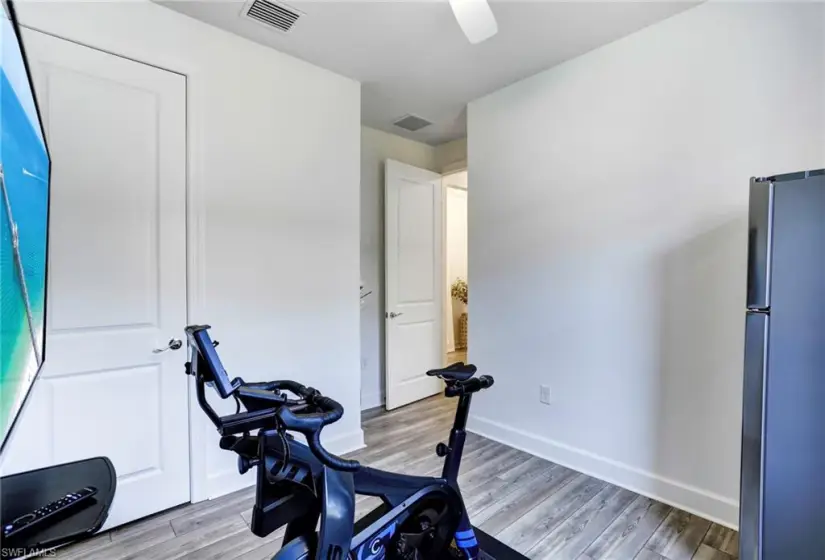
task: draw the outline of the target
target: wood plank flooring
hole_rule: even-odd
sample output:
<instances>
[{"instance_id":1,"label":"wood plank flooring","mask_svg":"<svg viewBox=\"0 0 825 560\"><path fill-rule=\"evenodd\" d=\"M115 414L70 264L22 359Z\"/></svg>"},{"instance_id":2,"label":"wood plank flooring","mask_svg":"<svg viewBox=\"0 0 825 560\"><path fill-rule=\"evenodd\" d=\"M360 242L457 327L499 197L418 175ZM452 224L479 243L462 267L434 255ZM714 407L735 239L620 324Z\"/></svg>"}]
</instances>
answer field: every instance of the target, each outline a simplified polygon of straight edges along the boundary
<instances>
[{"instance_id":1,"label":"wood plank flooring","mask_svg":"<svg viewBox=\"0 0 825 560\"><path fill-rule=\"evenodd\" d=\"M572 560L731 560L738 557L738 536L736 532L653 500L473 434L468 434L459 482L473 523L530 558ZM57 558L103 560L269 560L280 549L283 529L264 539L254 536L248 529L254 497L253 489L246 489L215 500L182 506L119 528L58 552ZM388 413L370 415L363 422L367 447L350 455L371 466L418 475L434 475L440 472L441 462L434 452L436 442L446 440L455 408L455 401L438 396ZM358 497L355 516L363 516L378 504L378 498Z\"/></svg>"},{"instance_id":2,"label":"wood plank flooring","mask_svg":"<svg viewBox=\"0 0 825 560\"><path fill-rule=\"evenodd\" d=\"M467 363L467 349L461 349L448 353L446 357L446 364L449 365L460 361Z\"/></svg>"}]
</instances>

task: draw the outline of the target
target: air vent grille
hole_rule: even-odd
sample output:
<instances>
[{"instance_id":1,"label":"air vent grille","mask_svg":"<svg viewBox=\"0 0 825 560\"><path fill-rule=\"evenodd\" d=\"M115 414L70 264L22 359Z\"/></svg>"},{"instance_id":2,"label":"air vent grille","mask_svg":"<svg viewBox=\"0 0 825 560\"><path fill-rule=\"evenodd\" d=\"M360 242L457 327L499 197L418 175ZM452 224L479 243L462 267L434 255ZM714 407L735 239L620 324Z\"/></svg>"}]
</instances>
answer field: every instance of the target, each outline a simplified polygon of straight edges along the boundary
<instances>
[{"instance_id":1,"label":"air vent grille","mask_svg":"<svg viewBox=\"0 0 825 560\"><path fill-rule=\"evenodd\" d=\"M431 122L415 115L406 115L393 123L395 126L413 132L421 129L432 124Z\"/></svg>"},{"instance_id":2,"label":"air vent grille","mask_svg":"<svg viewBox=\"0 0 825 560\"><path fill-rule=\"evenodd\" d=\"M282 4L272 2L268 0L254 0L246 4L243 14L247 17L256 21L284 32L290 31L302 14L296 10Z\"/></svg>"}]
</instances>

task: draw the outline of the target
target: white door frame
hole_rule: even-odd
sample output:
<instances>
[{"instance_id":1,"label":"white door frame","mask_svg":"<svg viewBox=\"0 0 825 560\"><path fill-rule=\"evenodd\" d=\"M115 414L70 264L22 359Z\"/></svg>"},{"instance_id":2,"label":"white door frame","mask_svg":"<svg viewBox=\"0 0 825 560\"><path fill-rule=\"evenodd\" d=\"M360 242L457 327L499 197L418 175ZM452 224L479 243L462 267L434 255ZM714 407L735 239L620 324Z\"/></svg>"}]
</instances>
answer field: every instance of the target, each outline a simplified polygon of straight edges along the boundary
<instances>
[{"instance_id":1,"label":"white door frame","mask_svg":"<svg viewBox=\"0 0 825 560\"><path fill-rule=\"evenodd\" d=\"M186 258L187 324L193 324L203 320L205 286L204 282L205 268L205 196L202 188L205 172L201 146L203 125L202 99L189 88L190 79L197 81L201 70L198 66L177 57L171 65L168 60L157 62L154 55L147 53L124 52L117 43L106 44L107 39L96 38L91 43L86 35L74 36L70 33L54 33L49 30L21 24L24 28L30 29L163 70L182 75L186 81L186 212ZM194 379L189 379L189 413L190 501L194 503L210 498L208 469L207 446L216 443L209 438L209 430L213 428L197 403ZM183 362L187 354L181 352L181 370L180 375L184 375ZM181 325L181 339L185 325ZM250 486L255 479L249 479Z\"/></svg>"},{"instance_id":2,"label":"white door frame","mask_svg":"<svg viewBox=\"0 0 825 560\"><path fill-rule=\"evenodd\" d=\"M468 191L468 187L462 187L458 185L449 185L444 182L446 177L468 170L466 164L462 164L460 167L447 171L442 172L441 188L443 213L441 226L442 230L441 239L441 252L442 264L441 262L443 280L442 285L446 285L447 265L447 194L449 188ZM451 310L452 300L451 294L447 288L442 303L442 314L446 320L447 309ZM442 325L442 354L446 357L448 353L446 337L446 325ZM468 269L469 267L469 234L468 236ZM468 230L469 228L469 212L468 214Z\"/></svg>"},{"instance_id":3,"label":"white door frame","mask_svg":"<svg viewBox=\"0 0 825 560\"><path fill-rule=\"evenodd\" d=\"M446 287L447 273L447 197L448 189L455 189L461 191L468 191L467 187L463 187L460 185L448 185L444 180L445 178L468 169L465 168L441 174L441 204L444 209L441 227L441 268L444 278L444 284ZM453 295L447 287L442 304L444 318L447 318L447 311L452 318ZM447 338L445 334L448 331L446 323L442 328L442 342L443 348L441 353L445 356L449 353L449 348L447 348ZM470 259L469 238L468 234L467 260L468 268ZM467 222L469 230L469 215Z\"/></svg>"}]
</instances>

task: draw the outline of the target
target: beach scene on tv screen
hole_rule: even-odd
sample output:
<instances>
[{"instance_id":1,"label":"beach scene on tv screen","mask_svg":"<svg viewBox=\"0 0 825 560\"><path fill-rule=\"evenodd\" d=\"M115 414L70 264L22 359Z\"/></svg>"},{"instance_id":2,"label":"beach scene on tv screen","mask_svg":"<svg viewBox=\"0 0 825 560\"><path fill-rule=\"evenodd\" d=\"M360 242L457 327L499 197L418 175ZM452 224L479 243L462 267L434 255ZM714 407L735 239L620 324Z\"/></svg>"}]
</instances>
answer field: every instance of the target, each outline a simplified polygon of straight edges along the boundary
<instances>
[{"instance_id":1,"label":"beach scene on tv screen","mask_svg":"<svg viewBox=\"0 0 825 560\"><path fill-rule=\"evenodd\" d=\"M4 439L28 392L43 361L45 340L46 257L49 175L49 160L22 54L15 32L4 6L0 22L0 156L0 295L0 442Z\"/></svg>"}]
</instances>

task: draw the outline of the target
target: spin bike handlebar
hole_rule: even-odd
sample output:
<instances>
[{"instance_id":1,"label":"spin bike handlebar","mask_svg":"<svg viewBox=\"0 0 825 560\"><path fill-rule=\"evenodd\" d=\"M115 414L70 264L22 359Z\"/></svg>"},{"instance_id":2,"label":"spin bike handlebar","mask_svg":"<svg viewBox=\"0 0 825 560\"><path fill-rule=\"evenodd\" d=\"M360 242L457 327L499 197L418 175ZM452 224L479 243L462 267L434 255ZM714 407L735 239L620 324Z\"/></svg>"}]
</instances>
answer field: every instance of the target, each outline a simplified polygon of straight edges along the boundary
<instances>
[{"instance_id":1,"label":"spin bike handlebar","mask_svg":"<svg viewBox=\"0 0 825 560\"><path fill-rule=\"evenodd\" d=\"M333 399L323 396L316 389L306 387L294 381L285 380L271 383L274 389L286 389L301 397L321 412L297 414L286 405L278 409L277 416L281 423L286 429L296 431L305 435L310 449L322 463L331 468L343 471L355 471L361 466L358 461L344 459L327 451L320 442L320 434L323 427L340 419L344 412L343 406Z\"/></svg>"},{"instance_id":2,"label":"spin bike handlebar","mask_svg":"<svg viewBox=\"0 0 825 560\"><path fill-rule=\"evenodd\" d=\"M185 328L191 350L191 361L186 363L186 372L197 379L196 387L198 403L223 436L264 428L271 429L278 422L284 429L296 431L305 435L310 449L321 463L336 470L355 471L361 466L357 461L344 459L329 452L321 445L320 434L324 426L335 422L343 416L344 409L337 401L323 395L315 389L290 380L246 383L240 378L230 380L215 350L218 342L213 343L208 334L209 325L192 325ZM206 384L213 386L224 400L232 396L247 405L247 411L221 417L209 404L205 395ZM287 390L297 396L298 400L289 399L283 390ZM313 412L302 412L309 407Z\"/></svg>"}]
</instances>

